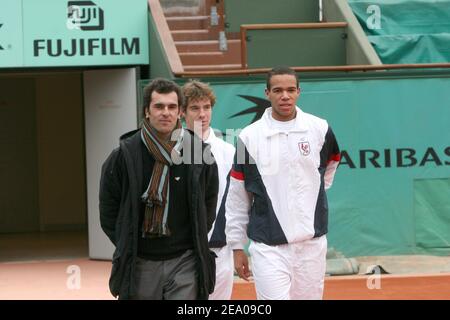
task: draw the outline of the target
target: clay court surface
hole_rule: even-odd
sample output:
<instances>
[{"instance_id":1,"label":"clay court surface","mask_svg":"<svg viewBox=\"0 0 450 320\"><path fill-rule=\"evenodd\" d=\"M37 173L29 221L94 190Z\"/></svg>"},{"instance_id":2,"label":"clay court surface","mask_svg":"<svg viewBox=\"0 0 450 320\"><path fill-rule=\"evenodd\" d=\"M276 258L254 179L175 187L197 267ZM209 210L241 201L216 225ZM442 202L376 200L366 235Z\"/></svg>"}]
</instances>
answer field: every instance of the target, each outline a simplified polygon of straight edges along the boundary
<instances>
[{"instance_id":1,"label":"clay court surface","mask_svg":"<svg viewBox=\"0 0 450 320\"><path fill-rule=\"evenodd\" d=\"M95 261L87 259L77 259L73 260L0 263L0 300L21 299L21 300L36 299L76 300L80 299L93 300L104 300L113 299L108 290L107 284L111 265L110 261ZM336 300L341 299L441 299L450 300L450 273L440 274L379 275L379 280L374 275L336 276L326 277L324 299ZM233 293L233 300L247 299L251 300L256 298L254 287L253 283L246 283L236 278Z\"/></svg>"},{"instance_id":2,"label":"clay court surface","mask_svg":"<svg viewBox=\"0 0 450 320\"><path fill-rule=\"evenodd\" d=\"M9 234L0 235L0 300L18 299L23 300L34 300L38 299L49 300L105 300L114 299L109 292L108 281L111 268L111 261L89 260L88 255L88 244L86 232L52 232L54 233L22 234ZM326 276L324 298L332 300L345 299L450 299L450 257L419 256L359 257L360 274L349 276ZM232 298L236 300L256 298L253 282L248 283L236 278ZM364 275L371 265L380 265L391 274L373 275Z\"/></svg>"}]
</instances>

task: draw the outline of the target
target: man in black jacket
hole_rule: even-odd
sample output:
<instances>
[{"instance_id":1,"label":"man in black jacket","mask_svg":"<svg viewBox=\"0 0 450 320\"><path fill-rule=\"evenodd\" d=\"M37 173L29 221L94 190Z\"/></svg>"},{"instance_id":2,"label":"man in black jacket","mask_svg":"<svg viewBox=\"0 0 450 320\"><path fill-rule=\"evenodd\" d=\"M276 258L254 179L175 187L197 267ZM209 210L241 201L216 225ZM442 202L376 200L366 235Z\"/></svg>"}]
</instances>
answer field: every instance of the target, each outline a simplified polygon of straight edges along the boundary
<instances>
[{"instance_id":1,"label":"man in black jacket","mask_svg":"<svg viewBox=\"0 0 450 320\"><path fill-rule=\"evenodd\" d=\"M217 167L208 147L191 132L182 128L179 119L183 96L179 86L172 82L164 79L156 79L144 89L144 119L141 129L123 135L120 139L120 147L114 150L103 165L100 186L100 218L102 229L116 247L113 257L111 275L109 285L112 294L120 299L207 299L209 294L214 290L215 280L215 255L209 250L207 235L215 219L218 188L218 178Z\"/></svg>"}]
</instances>

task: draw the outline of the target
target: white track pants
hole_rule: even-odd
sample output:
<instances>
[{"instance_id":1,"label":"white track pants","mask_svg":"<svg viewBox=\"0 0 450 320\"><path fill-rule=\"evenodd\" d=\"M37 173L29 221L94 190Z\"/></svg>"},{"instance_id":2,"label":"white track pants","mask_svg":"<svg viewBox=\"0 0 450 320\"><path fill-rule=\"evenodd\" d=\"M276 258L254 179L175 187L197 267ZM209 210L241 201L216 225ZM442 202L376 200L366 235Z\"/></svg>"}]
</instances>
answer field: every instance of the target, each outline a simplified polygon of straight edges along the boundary
<instances>
[{"instance_id":1,"label":"white track pants","mask_svg":"<svg viewBox=\"0 0 450 320\"><path fill-rule=\"evenodd\" d=\"M211 250L215 252L217 256L216 261L216 282L214 291L209 297L210 300L230 300L231 298L234 279L234 269L233 254L231 248L227 245L221 248L212 248Z\"/></svg>"},{"instance_id":2,"label":"white track pants","mask_svg":"<svg viewBox=\"0 0 450 320\"><path fill-rule=\"evenodd\" d=\"M252 264L252 269L258 300L322 300L324 284L324 278L326 270L326 263L327 241L326 236L301 242L275 246L270 246L252 241L249 248Z\"/></svg>"}]
</instances>

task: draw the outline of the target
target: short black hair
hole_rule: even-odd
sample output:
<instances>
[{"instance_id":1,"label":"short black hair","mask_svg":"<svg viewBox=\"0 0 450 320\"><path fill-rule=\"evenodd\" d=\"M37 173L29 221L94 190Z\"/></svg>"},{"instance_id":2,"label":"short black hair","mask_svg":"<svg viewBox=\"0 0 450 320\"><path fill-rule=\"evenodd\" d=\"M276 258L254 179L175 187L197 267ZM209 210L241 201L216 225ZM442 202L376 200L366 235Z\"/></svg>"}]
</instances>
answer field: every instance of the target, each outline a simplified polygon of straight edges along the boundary
<instances>
[{"instance_id":1,"label":"short black hair","mask_svg":"<svg viewBox=\"0 0 450 320\"><path fill-rule=\"evenodd\" d=\"M142 105L143 113L144 118L145 116L145 112L149 106L151 102L152 93L155 92L162 94L167 94L173 92L177 93L178 101L178 105L180 109L184 103L184 97L181 89L179 85L172 81L162 78L156 78L151 82L144 88L143 97L143 107Z\"/></svg>"},{"instance_id":2,"label":"short black hair","mask_svg":"<svg viewBox=\"0 0 450 320\"><path fill-rule=\"evenodd\" d=\"M279 75L290 75L294 76L296 80L296 85L298 89L299 87L299 81L297 73L292 68L285 66L277 66L279 67L275 67L270 71L268 72L266 80L266 87L269 91L270 89L270 81L272 77L272 76Z\"/></svg>"}]
</instances>

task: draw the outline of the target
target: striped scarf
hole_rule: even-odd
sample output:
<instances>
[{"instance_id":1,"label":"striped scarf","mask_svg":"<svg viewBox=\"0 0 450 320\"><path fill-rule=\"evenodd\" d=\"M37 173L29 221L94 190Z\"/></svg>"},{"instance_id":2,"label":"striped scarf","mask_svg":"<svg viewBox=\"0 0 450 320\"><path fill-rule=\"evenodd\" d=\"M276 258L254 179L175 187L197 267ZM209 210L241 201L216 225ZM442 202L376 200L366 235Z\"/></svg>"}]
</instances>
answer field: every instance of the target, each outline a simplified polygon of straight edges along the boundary
<instances>
[{"instance_id":1,"label":"striped scarf","mask_svg":"<svg viewBox=\"0 0 450 320\"><path fill-rule=\"evenodd\" d=\"M146 190L142 196L142 200L146 204L145 209L144 221L142 228L142 236L145 238L154 238L170 236L170 231L167 224L168 214L170 188L169 187L169 168L173 163L171 155L174 150L178 156L182 146L184 130L179 119L175 129L181 129L176 141L163 141L156 135L154 130L150 125L147 119L145 119L142 126L141 133L142 140L150 153L154 157L155 161L150 182Z\"/></svg>"}]
</instances>

